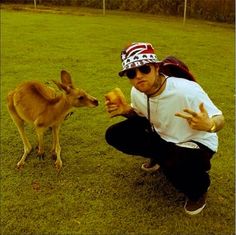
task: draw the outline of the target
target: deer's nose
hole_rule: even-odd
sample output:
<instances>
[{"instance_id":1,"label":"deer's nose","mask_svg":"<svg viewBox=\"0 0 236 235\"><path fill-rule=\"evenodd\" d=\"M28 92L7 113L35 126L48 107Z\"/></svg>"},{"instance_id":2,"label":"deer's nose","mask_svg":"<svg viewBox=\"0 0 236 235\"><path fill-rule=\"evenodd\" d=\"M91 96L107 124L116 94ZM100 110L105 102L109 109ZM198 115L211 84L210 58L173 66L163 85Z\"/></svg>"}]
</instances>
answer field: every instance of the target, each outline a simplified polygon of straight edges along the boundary
<instances>
[{"instance_id":1,"label":"deer's nose","mask_svg":"<svg viewBox=\"0 0 236 235\"><path fill-rule=\"evenodd\" d=\"M97 101L96 98L93 102L94 105L97 106L99 105L98 99Z\"/></svg>"}]
</instances>

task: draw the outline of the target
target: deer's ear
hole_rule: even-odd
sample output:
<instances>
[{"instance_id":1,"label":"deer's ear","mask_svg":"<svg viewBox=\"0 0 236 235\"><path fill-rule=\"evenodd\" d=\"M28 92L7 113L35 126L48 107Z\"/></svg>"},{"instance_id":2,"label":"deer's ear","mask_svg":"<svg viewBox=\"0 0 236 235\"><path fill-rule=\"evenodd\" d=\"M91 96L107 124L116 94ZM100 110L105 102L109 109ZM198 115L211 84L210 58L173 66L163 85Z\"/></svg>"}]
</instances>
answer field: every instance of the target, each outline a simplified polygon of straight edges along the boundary
<instances>
[{"instance_id":1,"label":"deer's ear","mask_svg":"<svg viewBox=\"0 0 236 235\"><path fill-rule=\"evenodd\" d=\"M67 71L63 70L61 72L61 80L64 85L68 86L73 87L71 76Z\"/></svg>"},{"instance_id":2,"label":"deer's ear","mask_svg":"<svg viewBox=\"0 0 236 235\"><path fill-rule=\"evenodd\" d=\"M64 90L67 94L70 93L71 89L72 88L68 85L66 85L62 83L58 82L54 80L52 80L57 86L60 90Z\"/></svg>"}]
</instances>

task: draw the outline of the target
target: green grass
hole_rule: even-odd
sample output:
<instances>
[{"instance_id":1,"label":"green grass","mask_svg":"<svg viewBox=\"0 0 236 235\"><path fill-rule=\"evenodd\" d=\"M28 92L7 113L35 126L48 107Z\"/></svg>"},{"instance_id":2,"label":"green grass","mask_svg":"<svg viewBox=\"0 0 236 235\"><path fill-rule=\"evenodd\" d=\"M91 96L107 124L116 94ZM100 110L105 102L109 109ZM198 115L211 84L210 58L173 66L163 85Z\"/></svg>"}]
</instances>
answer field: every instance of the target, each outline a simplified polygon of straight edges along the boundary
<instances>
[{"instance_id":1,"label":"green grass","mask_svg":"<svg viewBox=\"0 0 236 235\"><path fill-rule=\"evenodd\" d=\"M44 235L49 234L107 234L208 235L227 235L234 234L234 177L234 58L234 26L193 20L187 20L184 27L180 18L156 16L108 11L105 18L100 10L61 8L44 11L24 10L11 10L9 6L3 6L1 13L1 216L1 234L7 235L22 234ZM219 133L219 150L212 161L211 179L212 183L206 208L201 214L192 217L185 214L183 209L184 197L174 189L161 173L150 175L141 172L140 166L144 159L140 157L130 157L117 151L105 143L104 134L107 127L123 118L109 119L104 106L104 94L115 87L120 87L128 97L130 86L126 80L118 78L117 73L121 67L119 54L124 45L132 41L148 41L153 44L160 59L171 54L183 59L187 63L199 82L214 102L225 113L226 125ZM45 141L47 155L44 161L39 161L36 156L36 152L31 153L23 170L18 172L16 165L23 152L23 146L16 128L7 111L5 99L8 92L22 81L34 79L44 82L53 79L59 79L60 69L65 69L71 73L75 83L100 100L100 106L94 109L80 108L62 125L60 139L62 150L63 169L60 175L57 174L49 154L51 142L50 132L46 132ZM32 144L36 144L36 138L32 129L27 126L27 132Z\"/></svg>"}]
</instances>

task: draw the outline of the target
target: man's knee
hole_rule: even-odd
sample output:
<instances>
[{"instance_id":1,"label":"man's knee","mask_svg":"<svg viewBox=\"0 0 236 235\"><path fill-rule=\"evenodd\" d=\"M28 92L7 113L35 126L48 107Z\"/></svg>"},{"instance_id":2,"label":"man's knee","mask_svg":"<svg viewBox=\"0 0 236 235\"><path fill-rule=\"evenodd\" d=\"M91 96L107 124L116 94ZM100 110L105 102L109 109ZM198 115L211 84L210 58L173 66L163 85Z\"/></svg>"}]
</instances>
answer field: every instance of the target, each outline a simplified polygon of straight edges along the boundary
<instances>
[{"instance_id":1,"label":"man's knee","mask_svg":"<svg viewBox=\"0 0 236 235\"><path fill-rule=\"evenodd\" d=\"M113 137L115 136L114 133L114 126L110 126L110 128L109 126L105 133L105 138L106 142L110 145L113 145L114 141L115 138Z\"/></svg>"}]
</instances>

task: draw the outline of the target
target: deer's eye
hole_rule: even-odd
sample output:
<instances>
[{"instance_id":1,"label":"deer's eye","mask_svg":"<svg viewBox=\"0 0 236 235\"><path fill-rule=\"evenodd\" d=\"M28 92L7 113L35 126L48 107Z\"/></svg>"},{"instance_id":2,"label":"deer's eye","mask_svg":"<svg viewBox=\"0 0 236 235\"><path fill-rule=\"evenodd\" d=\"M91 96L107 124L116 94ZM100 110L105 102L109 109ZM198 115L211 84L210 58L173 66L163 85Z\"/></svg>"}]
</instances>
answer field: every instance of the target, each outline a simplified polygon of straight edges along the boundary
<instances>
[{"instance_id":1,"label":"deer's eye","mask_svg":"<svg viewBox=\"0 0 236 235\"><path fill-rule=\"evenodd\" d=\"M80 101L84 99L84 96L80 96L79 95L78 100L80 100Z\"/></svg>"}]
</instances>

